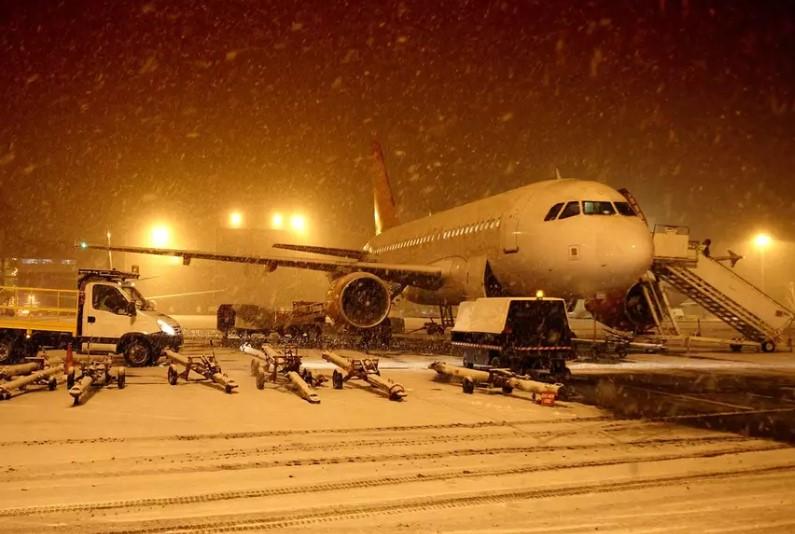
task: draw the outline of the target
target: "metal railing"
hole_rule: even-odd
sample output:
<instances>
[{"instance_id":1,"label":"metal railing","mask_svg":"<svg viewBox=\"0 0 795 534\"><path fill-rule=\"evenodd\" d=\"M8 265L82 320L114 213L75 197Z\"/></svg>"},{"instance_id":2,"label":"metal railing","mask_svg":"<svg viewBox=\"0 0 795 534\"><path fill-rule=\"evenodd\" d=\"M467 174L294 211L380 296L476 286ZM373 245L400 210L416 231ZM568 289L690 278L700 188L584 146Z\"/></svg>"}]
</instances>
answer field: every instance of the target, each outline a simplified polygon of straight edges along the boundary
<instances>
[{"instance_id":1,"label":"metal railing","mask_svg":"<svg viewBox=\"0 0 795 534\"><path fill-rule=\"evenodd\" d=\"M51 289L10 286L0 286L0 328L10 328L30 330L66 331L75 332L77 318L79 292L75 290Z\"/></svg>"}]
</instances>

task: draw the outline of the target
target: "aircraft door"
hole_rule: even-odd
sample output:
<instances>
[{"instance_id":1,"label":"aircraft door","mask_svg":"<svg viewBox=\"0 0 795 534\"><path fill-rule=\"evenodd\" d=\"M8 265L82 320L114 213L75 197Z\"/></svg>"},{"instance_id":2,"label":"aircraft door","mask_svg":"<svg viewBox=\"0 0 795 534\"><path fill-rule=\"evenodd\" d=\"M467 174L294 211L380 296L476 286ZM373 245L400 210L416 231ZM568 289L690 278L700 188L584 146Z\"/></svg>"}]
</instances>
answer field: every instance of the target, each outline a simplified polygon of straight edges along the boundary
<instances>
[{"instance_id":1,"label":"aircraft door","mask_svg":"<svg viewBox=\"0 0 795 534\"><path fill-rule=\"evenodd\" d=\"M510 254L518 252L519 248L518 236L519 232L519 215L517 210L512 210L501 216L500 223L500 237L503 254Z\"/></svg>"},{"instance_id":2,"label":"aircraft door","mask_svg":"<svg viewBox=\"0 0 795 534\"><path fill-rule=\"evenodd\" d=\"M86 299L83 307L82 330L83 341L82 346L82 352L115 352L117 341L125 333L129 331L136 317L130 315L130 302L117 286L101 283L90 283L86 289Z\"/></svg>"}]
</instances>

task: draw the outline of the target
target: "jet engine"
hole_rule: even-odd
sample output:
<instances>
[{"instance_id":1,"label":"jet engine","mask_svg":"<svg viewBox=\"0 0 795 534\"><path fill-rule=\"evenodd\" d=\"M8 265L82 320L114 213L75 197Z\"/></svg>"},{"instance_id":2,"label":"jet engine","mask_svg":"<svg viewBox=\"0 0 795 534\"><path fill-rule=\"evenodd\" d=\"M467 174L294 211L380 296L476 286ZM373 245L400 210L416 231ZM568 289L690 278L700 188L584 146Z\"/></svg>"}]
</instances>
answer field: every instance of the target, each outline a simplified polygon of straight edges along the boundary
<instances>
[{"instance_id":1,"label":"jet engine","mask_svg":"<svg viewBox=\"0 0 795 534\"><path fill-rule=\"evenodd\" d=\"M384 281L372 274L361 272L354 272L333 280L328 290L326 306L328 316L336 323L340 322L359 328L371 328L381 323L388 315L391 304L390 290Z\"/></svg>"},{"instance_id":2,"label":"jet engine","mask_svg":"<svg viewBox=\"0 0 795 534\"><path fill-rule=\"evenodd\" d=\"M586 300L585 305L586 310L591 313L595 319L612 328L639 333L644 332L654 325L653 316L643 290L642 283L638 282L625 293L611 293L602 298L595 298Z\"/></svg>"}]
</instances>

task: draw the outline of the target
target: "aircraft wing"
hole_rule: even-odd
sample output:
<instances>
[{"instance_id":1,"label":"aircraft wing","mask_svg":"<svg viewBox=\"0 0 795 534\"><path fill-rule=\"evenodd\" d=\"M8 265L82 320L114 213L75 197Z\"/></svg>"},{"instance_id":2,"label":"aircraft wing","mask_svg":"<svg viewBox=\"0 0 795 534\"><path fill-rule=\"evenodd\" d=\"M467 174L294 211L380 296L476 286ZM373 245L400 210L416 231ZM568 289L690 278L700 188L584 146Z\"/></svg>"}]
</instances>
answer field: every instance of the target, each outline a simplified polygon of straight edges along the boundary
<instances>
[{"instance_id":1,"label":"aircraft wing","mask_svg":"<svg viewBox=\"0 0 795 534\"><path fill-rule=\"evenodd\" d=\"M357 261L349 258L315 258L264 256L249 256L188 250L124 246L112 246L96 244L81 244L80 248L143 254L183 257L184 265L189 265L191 260L195 259L261 265L271 272L278 267L284 267L322 271L339 274L361 271L373 274L387 281L429 289L438 289L443 283L443 274L441 268L425 265L397 264L387 264Z\"/></svg>"},{"instance_id":2,"label":"aircraft wing","mask_svg":"<svg viewBox=\"0 0 795 534\"><path fill-rule=\"evenodd\" d=\"M363 251L351 249L335 248L317 246L277 243L271 246L275 248L326 255L352 258L357 260L361 260L363 256Z\"/></svg>"}]
</instances>

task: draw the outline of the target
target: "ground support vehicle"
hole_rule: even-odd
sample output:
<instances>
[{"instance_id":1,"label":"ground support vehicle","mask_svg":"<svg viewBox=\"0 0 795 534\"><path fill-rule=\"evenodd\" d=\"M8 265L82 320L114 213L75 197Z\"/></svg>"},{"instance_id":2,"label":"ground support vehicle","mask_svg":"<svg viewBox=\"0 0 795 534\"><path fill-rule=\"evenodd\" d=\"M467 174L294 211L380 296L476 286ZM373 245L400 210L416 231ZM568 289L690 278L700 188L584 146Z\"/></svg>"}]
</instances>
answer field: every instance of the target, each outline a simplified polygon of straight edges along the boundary
<instances>
[{"instance_id":1,"label":"ground support vehicle","mask_svg":"<svg viewBox=\"0 0 795 534\"><path fill-rule=\"evenodd\" d=\"M282 336L290 335L294 340L309 343L315 343L320 338L326 318L325 306L323 302L294 301L290 310L274 310L251 304L223 304L219 306L217 313L217 329L223 334L224 338L236 337L247 339L256 334L267 334L275 332Z\"/></svg>"},{"instance_id":2,"label":"ground support vehicle","mask_svg":"<svg viewBox=\"0 0 795 534\"><path fill-rule=\"evenodd\" d=\"M134 282L140 275L116 270L80 269L77 290L70 290L6 286L0 287L0 364L11 363L25 356L34 356L42 347L63 348L70 344L80 353L122 353L129 366L141 366L153 363L158 359L164 348L178 349L184 340L178 323L168 316L156 312L135 287Z\"/></svg>"},{"instance_id":3,"label":"ground support vehicle","mask_svg":"<svg viewBox=\"0 0 795 534\"><path fill-rule=\"evenodd\" d=\"M463 393L472 394L477 386L500 390L505 394L511 394L515 389L531 393L533 399L544 405L553 405L556 398L562 396L565 391L563 384L552 384L533 380L527 376L521 376L504 369L481 370L455 366L438 361L430 364L429 368L437 372L438 376L446 380L461 379Z\"/></svg>"},{"instance_id":4,"label":"ground support vehicle","mask_svg":"<svg viewBox=\"0 0 795 534\"><path fill-rule=\"evenodd\" d=\"M204 379L208 380L221 386L227 394L232 393L238 386L234 380L229 378L222 370L216 359L214 352L195 354L182 354L166 348L165 353L170 362L167 373L167 377L168 381L172 386L177 384L179 378L189 382L191 371L199 375Z\"/></svg>"},{"instance_id":5,"label":"ground support vehicle","mask_svg":"<svg viewBox=\"0 0 795 534\"><path fill-rule=\"evenodd\" d=\"M333 389L342 389L345 382L351 379L359 379L384 392L390 400L399 401L407 396L405 389L402 385L380 376L380 372L378 368L379 358L352 359L327 351L322 351L322 358L340 368L341 370L335 370L332 376Z\"/></svg>"},{"instance_id":6,"label":"ground support vehicle","mask_svg":"<svg viewBox=\"0 0 795 534\"><path fill-rule=\"evenodd\" d=\"M496 297L464 302L459 305L458 314L451 335L451 341L455 353L462 356L465 367L485 366L491 368L505 368L518 375L527 375L539 380L565 382L570 374L565 362L575 357L572 340L573 336L568 321L564 300L553 298L529 298Z\"/></svg>"},{"instance_id":7,"label":"ground support vehicle","mask_svg":"<svg viewBox=\"0 0 795 534\"><path fill-rule=\"evenodd\" d=\"M590 358L597 360L623 359L631 352L655 353L664 351L666 347L665 340L667 336L644 336L639 339L635 334L610 328L602 325L603 336L598 339L595 335L592 339L584 338L572 338L576 353L582 358Z\"/></svg>"},{"instance_id":8,"label":"ground support vehicle","mask_svg":"<svg viewBox=\"0 0 795 534\"><path fill-rule=\"evenodd\" d=\"M86 395L92 387L103 387L115 383L119 389L124 389L126 382L126 370L123 366L116 369L115 374L111 372L113 365L111 356L107 355L102 356L96 355L71 355L68 350L66 363L67 371L67 386L69 395L73 397L73 405L79 405L81 401L85 399Z\"/></svg>"},{"instance_id":9,"label":"ground support vehicle","mask_svg":"<svg viewBox=\"0 0 795 534\"><path fill-rule=\"evenodd\" d=\"M326 381L327 377L321 374L314 374L309 370L303 367L301 357L296 346L289 345L279 350L268 344L263 344L259 350L248 344L240 346L240 350L252 356L251 367L251 374L256 377L256 387L261 390L265 388L266 381L276 384L287 380L301 397L313 404L320 403L320 398L314 390Z\"/></svg>"},{"instance_id":10,"label":"ground support vehicle","mask_svg":"<svg viewBox=\"0 0 795 534\"><path fill-rule=\"evenodd\" d=\"M57 387L58 376L63 374L63 368L59 366L51 366L45 356L27 357L25 363L0 367L0 400L7 400L11 398L15 391L23 391L30 385L46 385L51 392Z\"/></svg>"}]
</instances>

